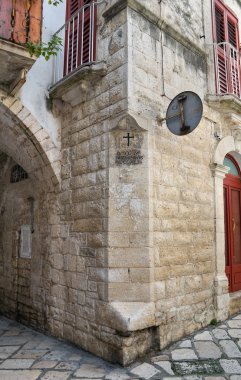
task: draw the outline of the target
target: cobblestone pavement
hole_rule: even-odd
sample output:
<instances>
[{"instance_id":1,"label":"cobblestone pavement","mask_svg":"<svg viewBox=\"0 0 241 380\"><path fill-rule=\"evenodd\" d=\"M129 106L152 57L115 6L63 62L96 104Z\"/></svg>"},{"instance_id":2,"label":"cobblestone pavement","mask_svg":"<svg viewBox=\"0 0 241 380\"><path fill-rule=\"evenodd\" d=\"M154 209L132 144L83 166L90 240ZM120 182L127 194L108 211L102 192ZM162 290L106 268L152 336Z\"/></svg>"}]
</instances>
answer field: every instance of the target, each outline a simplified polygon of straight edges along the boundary
<instances>
[{"instance_id":1,"label":"cobblestone pavement","mask_svg":"<svg viewBox=\"0 0 241 380\"><path fill-rule=\"evenodd\" d=\"M40 333L8 319L0 316L0 380L72 380L76 379L115 380L138 380L142 379L181 380L216 380L220 379L241 380L241 314L240 314L216 326L211 326L189 337L182 340L163 351L147 357L142 361L136 362L132 366L125 368L107 362L82 350L53 338Z\"/></svg>"}]
</instances>

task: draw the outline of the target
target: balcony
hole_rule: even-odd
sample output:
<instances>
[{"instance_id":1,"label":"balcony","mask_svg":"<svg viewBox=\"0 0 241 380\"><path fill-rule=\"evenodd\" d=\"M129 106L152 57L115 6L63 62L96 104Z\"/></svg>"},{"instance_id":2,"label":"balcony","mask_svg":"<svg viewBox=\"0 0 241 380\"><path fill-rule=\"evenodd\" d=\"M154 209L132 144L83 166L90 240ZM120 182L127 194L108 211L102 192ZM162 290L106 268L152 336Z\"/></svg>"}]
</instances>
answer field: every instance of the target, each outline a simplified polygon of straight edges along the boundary
<instances>
[{"instance_id":1,"label":"balcony","mask_svg":"<svg viewBox=\"0 0 241 380\"><path fill-rule=\"evenodd\" d=\"M223 42L218 44L214 44L215 73L216 77L216 91L217 95L234 95L239 98L241 97L240 86L240 51L233 47L230 43Z\"/></svg>"},{"instance_id":2,"label":"balcony","mask_svg":"<svg viewBox=\"0 0 241 380\"><path fill-rule=\"evenodd\" d=\"M30 57L24 46L26 42L31 41L35 43L40 42L41 36L42 0L37 0L33 2L18 0L14 1L10 0L4 0L0 7L0 63L0 89L8 93L12 93L16 92L20 84L24 83L26 71L29 70L35 61L35 59Z\"/></svg>"},{"instance_id":3,"label":"balcony","mask_svg":"<svg viewBox=\"0 0 241 380\"><path fill-rule=\"evenodd\" d=\"M208 95L206 99L208 100L209 105L221 112L227 114L231 112L241 115L241 91L240 74L241 66L240 55L240 51L231 44L226 42L213 44L214 58L215 73L216 87L216 95Z\"/></svg>"},{"instance_id":4,"label":"balcony","mask_svg":"<svg viewBox=\"0 0 241 380\"><path fill-rule=\"evenodd\" d=\"M93 1L89 0L88 3L76 11L56 33L62 40L62 45L56 56L54 58L53 79L53 83L50 89L50 93L51 97L65 99L67 93L72 90L76 83L79 85L90 76L93 79L97 77L105 75L106 71L104 62L98 62L96 59L97 37L96 39L97 29L97 20L98 6L106 0ZM83 85L81 90L79 89L81 93L86 86ZM78 95L75 91L74 97Z\"/></svg>"}]
</instances>

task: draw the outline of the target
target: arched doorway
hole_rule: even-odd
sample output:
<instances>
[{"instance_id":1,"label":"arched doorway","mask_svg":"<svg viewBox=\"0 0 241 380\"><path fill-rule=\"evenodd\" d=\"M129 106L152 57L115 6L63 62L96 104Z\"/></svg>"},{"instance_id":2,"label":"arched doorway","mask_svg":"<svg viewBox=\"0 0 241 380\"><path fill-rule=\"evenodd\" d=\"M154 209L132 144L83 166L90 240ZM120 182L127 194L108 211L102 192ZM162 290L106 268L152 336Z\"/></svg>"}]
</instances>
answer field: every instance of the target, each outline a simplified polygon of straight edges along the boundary
<instances>
[{"instance_id":1,"label":"arched doorway","mask_svg":"<svg viewBox=\"0 0 241 380\"><path fill-rule=\"evenodd\" d=\"M228 278L229 286L229 291L233 292L241 290L241 174L239 166L234 157L229 154L227 156L226 154L223 165L229 168L229 170L224 179L224 215L225 237L225 271Z\"/></svg>"},{"instance_id":2,"label":"arched doorway","mask_svg":"<svg viewBox=\"0 0 241 380\"><path fill-rule=\"evenodd\" d=\"M51 255L56 249L56 241L51 239L52 225L58 224L58 200L60 164L59 151L48 134L25 108L17 100L9 107L0 102L0 312L9 317L17 319L26 324L43 329L49 329L47 300L51 293Z\"/></svg>"}]
</instances>

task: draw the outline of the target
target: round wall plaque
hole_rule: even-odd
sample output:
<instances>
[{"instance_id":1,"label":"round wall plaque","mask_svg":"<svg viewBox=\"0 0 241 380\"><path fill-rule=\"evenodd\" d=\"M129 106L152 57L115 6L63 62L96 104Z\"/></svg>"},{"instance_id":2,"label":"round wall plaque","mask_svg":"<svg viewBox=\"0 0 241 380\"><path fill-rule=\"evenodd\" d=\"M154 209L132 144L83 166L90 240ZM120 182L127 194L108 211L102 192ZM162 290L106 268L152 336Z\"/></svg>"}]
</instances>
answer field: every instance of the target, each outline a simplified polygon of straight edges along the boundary
<instances>
[{"instance_id":1,"label":"round wall plaque","mask_svg":"<svg viewBox=\"0 0 241 380\"><path fill-rule=\"evenodd\" d=\"M166 121L168 129L174 134L180 136L188 134L192 132L198 125L202 117L203 111L203 106L202 102L200 98L196 93L189 91L185 91L176 96L171 102L167 110L166 117Z\"/></svg>"}]
</instances>

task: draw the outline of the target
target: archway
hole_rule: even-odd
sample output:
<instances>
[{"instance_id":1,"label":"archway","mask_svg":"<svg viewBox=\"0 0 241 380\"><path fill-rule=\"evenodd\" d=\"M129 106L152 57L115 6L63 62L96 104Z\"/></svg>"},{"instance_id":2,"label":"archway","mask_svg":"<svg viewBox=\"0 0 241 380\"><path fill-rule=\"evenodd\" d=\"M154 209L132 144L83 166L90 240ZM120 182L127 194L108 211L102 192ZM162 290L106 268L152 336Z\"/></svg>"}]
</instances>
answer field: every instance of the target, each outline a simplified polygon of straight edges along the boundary
<instances>
[{"instance_id":1,"label":"archway","mask_svg":"<svg viewBox=\"0 0 241 380\"><path fill-rule=\"evenodd\" d=\"M55 216L59 183L59 167L60 163L58 150L44 130L17 99L9 108L3 104L0 104L0 271L1 275L0 284L0 311L6 315L19 320L27 324L41 328L46 328L46 314L45 301L50 291L50 280L49 265L51 249L51 220L56 220Z\"/></svg>"}]
</instances>

